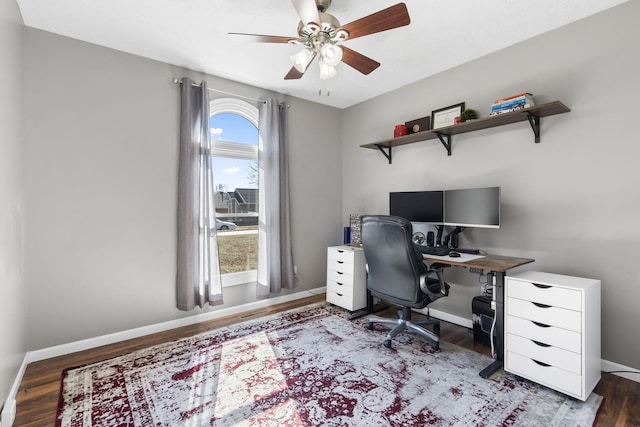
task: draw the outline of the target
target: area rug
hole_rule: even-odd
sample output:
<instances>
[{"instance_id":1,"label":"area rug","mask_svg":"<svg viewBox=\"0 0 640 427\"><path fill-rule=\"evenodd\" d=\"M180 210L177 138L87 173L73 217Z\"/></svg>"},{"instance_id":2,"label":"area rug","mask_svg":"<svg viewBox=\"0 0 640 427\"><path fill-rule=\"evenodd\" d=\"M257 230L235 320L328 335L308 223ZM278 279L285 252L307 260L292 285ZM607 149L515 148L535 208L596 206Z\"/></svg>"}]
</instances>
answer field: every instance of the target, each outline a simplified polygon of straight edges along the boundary
<instances>
[{"instance_id":1,"label":"area rug","mask_svg":"<svg viewBox=\"0 0 640 427\"><path fill-rule=\"evenodd\" d=\"M435 352L421 337L401 333L390 350L382 345L385 329L367 330L363 320L348 321L346 312L334 307L318 304L212 331L67 371L63 375L57 421L58 427L175 426L404 426L592 426L602 399L593 393L585 403L500 371L487 380L480 378L478 372L492 361L488 357L445 342Z\"/></svg>"}]
</instances>

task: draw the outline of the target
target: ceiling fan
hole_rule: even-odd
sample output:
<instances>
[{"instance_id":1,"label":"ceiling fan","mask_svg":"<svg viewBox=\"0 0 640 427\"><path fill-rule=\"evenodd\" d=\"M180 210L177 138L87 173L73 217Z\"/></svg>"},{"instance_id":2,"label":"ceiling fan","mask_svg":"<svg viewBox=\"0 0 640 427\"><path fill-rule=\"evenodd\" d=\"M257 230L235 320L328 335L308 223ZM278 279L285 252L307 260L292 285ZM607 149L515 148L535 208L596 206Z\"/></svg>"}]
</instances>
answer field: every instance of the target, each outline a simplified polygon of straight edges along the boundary
<instances>
[{"instance_id":1,"label":"ceiling fan","mask_svg":"<svg viewBox=\"0 0 640 427\"><path fill-rule=\"evenodd\" d=\"M290 0L301 19L298 26L298 37L277 36L239 33L229 33L229 35L242 37L254 42L298 44L305 48L290 58L293 66L284 78L288 80L301 78L314 58L318 57L321 79L327 79L333 77L336 73L335 67L339 62L343 62L360 72L367 75L380 66L378 62L342 45L341 42L407 25L411 22L405 3L400 3L364 17L350 23L343 25L333 16L325 12L331 4L331 0Z\"/></svg>"}]
</instances>

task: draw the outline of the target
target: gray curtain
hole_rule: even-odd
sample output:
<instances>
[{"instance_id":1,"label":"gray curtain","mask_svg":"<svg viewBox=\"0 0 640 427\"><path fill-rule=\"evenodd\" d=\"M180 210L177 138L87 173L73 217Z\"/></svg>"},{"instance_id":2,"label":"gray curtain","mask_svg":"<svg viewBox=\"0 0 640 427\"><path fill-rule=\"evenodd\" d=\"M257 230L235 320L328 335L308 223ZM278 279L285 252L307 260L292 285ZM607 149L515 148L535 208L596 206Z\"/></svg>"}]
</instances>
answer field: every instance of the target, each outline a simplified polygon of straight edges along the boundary
<instances>
[{"instance_id":1,"label":"gray curtain","mask_svg":"<svg viewBox=\"0 0 640 427\"><path fill-rule=\"evenodd\" d=\"M215 220L215 206L209 123L209 106L206 82L196 87L192 80L183 77L181 91L180 143L179 156L178 200L177 307L181 310L191 310L198 306L222 304L222 291Z\"/></svg>"},{"instance_id":2,"label":"gray curtain","mask_svg":"<svg viewBox=\"0 0 640 427\"><path fill-rule=\"evenodd\" d=\"M295 287L291 242L290 219L287 125L286 108L272 98L259 105L259 180L260 184L259 199L259 245L257 287L257 299L267 298L272 293L277 293L284 289L291 289Z\"/></svg>"}]
</instances>

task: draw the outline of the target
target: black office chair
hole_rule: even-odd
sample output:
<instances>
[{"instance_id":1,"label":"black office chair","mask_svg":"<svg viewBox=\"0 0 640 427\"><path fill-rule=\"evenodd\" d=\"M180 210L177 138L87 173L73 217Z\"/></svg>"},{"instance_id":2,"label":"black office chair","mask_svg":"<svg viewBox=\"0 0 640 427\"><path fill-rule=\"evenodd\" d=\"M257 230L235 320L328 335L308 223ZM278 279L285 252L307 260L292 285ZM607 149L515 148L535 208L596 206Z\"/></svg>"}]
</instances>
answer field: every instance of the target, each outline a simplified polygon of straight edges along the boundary
<instances>
[{"instance_id":1,"label":"black office chair","mask_svg":"<svg viewBox=\"0 0 640 427\"><path fill-rule=\"evenodd\" d=\"M392 330L386 335L384 346L390 349L393 337L405 330L413 331L430 340L432 348L438 350L440 325L438 321L428 317L424 320L411 321L412 308L423 308L435 300L448 295L449 286L444 279L443 269L449 266L441 264L433 264L428 268L423 261L423 257L412 241L412 225L408 220L394 216L375 215L362 217L361 238L367 265L367 287L372 295L388 302L403 306L396 320L377 316L369 316L367 327L372 330L374 322L392 326ZM434 333L422 326L433 325Z\"/></svg>"}]
</instances>

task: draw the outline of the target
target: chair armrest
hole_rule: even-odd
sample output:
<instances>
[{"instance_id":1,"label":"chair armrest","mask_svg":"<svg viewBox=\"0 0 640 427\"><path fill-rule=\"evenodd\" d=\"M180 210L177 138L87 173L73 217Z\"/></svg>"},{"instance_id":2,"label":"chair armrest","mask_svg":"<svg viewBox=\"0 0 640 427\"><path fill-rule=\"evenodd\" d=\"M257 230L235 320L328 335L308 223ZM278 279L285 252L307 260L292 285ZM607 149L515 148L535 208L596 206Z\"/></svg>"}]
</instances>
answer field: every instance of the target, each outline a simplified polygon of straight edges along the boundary
<instances>
[{"instance_id":1,"label":"chair armrest","mask_svg":"<svg viewBox=\"0 0 640 427\"><path fill-rule=\"evenodd\" d=\"M445 282L443 269L450 268L450 265L443 264L439 263L433 263L429 268L426 273L422 274L420 280L420 287L423 292L428 295L434 300L444 296L448 296L449 290L449 285ZM440 287L439 292L433 292L429 289L428 284L429 279L435 280L439 283Z\"/></svg>"}]
</instances>

